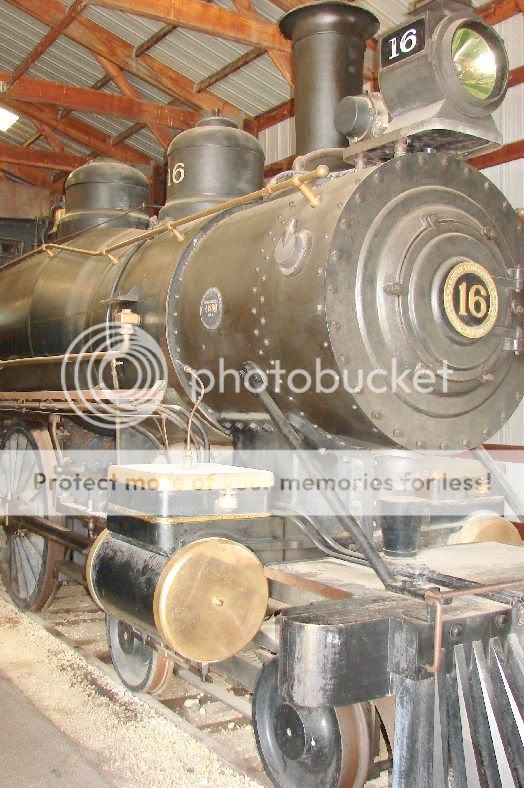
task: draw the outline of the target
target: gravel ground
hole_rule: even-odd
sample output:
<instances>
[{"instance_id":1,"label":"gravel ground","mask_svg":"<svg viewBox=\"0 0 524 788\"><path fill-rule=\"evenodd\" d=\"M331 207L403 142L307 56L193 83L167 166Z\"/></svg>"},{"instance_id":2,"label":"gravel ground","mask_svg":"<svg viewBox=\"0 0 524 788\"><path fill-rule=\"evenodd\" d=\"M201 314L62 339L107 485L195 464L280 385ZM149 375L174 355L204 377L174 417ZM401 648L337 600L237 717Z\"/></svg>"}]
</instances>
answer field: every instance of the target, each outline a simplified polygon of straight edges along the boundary
<instances>
[{"instance_id":1,"label":"gravel ground","mask_svg":"<svg viewBox=\"0 0 524 788\"><path fill-rule=\"evenodd\" d=\"M220 761L218 757L171 722L160 716L121 686L84 661L82 657L15 609L12 605L0 599L0 670L68 737L84 747L88 753L111 778L117 777L120 786L159 786L230 788L254 786L259 784L236 773Z\"/></svg>"}]
</instances>

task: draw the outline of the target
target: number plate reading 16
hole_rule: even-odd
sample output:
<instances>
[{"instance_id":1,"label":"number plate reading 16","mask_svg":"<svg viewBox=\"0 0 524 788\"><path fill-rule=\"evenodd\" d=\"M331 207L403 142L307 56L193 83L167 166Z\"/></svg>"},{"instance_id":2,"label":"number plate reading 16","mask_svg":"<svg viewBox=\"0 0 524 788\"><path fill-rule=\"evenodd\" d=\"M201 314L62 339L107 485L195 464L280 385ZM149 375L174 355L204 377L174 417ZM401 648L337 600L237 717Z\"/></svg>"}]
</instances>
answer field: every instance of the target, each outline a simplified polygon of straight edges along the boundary
<instances>
[{"instance_id":1,"label":"number plate reading 16","mask_svg":"<svg viewBox=\"0 0 524 788\"><path fill-rule=\"evenodd\" d=\"M425 20L422 18L416 20L411 24L397 30L383 37L381 43L381 67L384 68L388 66L401 61L422 51L425 47Z\"/></svg>"}]
</instances>

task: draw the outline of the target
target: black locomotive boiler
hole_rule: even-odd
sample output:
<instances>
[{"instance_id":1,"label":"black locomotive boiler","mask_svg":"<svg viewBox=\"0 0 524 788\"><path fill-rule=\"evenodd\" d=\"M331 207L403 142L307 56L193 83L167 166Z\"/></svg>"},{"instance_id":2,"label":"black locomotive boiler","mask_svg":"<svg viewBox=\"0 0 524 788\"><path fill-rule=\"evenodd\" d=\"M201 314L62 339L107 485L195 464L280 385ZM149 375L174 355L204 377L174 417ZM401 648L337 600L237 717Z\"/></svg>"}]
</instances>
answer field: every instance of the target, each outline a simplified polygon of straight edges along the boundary
<instances>
[{"instance_id":1,"label":"black locomotive boiler","mask_svg":"<svg viewBox=\"0 0 524 788\"><path fill-rule=\"evenodd\" d=\"M502 194L466 158L501 143L492 116L507 92L508 65L503 43L463 2L429 2L380 40L379 93L363 93L364 52L379 26L371 12L334 0L301 6L282 17L281 30L294 42L297 155L293 169L264 184L264 156L259 142L226 118L211 117L175 138L169 150L168 200L157 219L149 220L147 181L138 171L109 162L89 164L70 175L57 241L0 268L0 493L6 542L2 576L12 597L22 609L42 609L64 579L81 579L105 613L112 663L131 690L160 693L176 665L227 676L253 692L253 725L262 762L275 786L357 786L388 768L395 786L465 784L523 785L524 626L523 553L517 530L503 517L505 504L523 521L522 492L511 488L498 465L480 447L509 419L523 397L523 224ZM284 499L281 480L291 474L322 482L327 469L355 483L322 487L320 512L308 509L301 491ZM144 391L138 386L144 343L160 360ZM440 483L414 492L405 481L420 470ZM363 484L367 467L393 484L378 491ZM475 485L443 490L444 469L463 481L478 476ZM109 482L102 496L82 482L94 475Z\"/></svg>"}]
</instances>

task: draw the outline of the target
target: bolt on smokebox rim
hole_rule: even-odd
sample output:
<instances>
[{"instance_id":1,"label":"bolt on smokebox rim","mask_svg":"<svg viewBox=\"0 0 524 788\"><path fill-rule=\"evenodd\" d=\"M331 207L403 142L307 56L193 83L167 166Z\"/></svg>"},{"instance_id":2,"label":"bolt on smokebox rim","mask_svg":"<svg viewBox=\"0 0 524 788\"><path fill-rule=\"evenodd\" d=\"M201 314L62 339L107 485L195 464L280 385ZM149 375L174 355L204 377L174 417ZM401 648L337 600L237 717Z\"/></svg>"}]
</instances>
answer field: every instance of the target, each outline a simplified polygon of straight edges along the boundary
<instances>
[{"instance_id":1,"label":"bolt on smokebox rim","mask_svg":"<svg viewBox=\"0 0 524 788\"><path fill-rule=\"evenodd\" d=\"M359 7L350 5L346 0L323 0L302 5L292 10L281 17L278 23L282 34L294 43L308 36L324 32L342 33L366 41L374 36L380 28L380 23L376 16L368 11ZM341 25L347 27L341 29Z\"/></svg>"}]
</instances>

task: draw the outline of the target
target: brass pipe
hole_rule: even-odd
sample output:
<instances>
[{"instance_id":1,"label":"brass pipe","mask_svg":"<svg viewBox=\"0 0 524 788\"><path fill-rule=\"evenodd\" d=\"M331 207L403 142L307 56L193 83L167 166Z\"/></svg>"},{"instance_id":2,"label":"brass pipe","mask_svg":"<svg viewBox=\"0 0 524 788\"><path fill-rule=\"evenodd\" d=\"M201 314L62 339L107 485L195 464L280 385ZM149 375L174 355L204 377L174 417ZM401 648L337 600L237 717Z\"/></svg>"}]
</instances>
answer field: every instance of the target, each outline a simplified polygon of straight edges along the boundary
<instances>
[{"instance_id":1,"label":"brass pipe","mask_svg":"<svg viewBox=\"0 0 524 788\"><path fill-rule=\"evenodd\" d=\"M21 358L6 360L0 360L0 371L5 367L9 367L29 365L39 365L74 361L81 359L92 360L90 359L119 357L122 352L110 351L106 353L99 351L98 352L74 354L67 354L50 356Z\"/></svg>"},{"instance_id":2,"label":"brass pipe","mask_svg":"<svg viewBox=\"0 0 524 788\"><path fill-rule=\"evenodd\" d=\"M4 360L0 359L0 372L6 367L28 366L61 363L69 363L79 360L83 361L87 360L108 359L117 359L129 351L129 341L130 333L123 333L123 345L119 350L111 351L97 351L86 353L67 354L10 359Z\"/></svg>"},{"instance_id":3,"label":"brass pipe","mask_svg":"<svg viewBox=\"0 0 524 788\"><path fill-rule=\"evenodd\" d=\"M135 243L144 241L154 238L167 232L173 232L179 241L183 240L184 236L177 232L177 228L195 221L212 216L223 211L249 203L257 199L271 196L275 194L292 188L300 190L313 208L319 205L321 199L308 187L304 185L310 181L326 178L329 174L329 168L325 165L320 165L315 170L297 175L283 181L269 184L261 189L251 193L222 203L207 209L157 227L139 234L128 239L101 249L92 251L80 248L57 244L45 244L34 250L6 264L11 265L36 255L44 251L53 256L49 249L67 250L74 253L92 257L107 256L115 262L111 256L113 252L127 247Z\"/></svg>"},{"instance_id":4,"label":"brass pipe","mask_svg":"<svg viewBox=\"0 0 524 788\"><path fill-rule=\"evenodd\" d=\"M303 185L310 181L326 177L329 173L329 167L320 164L314 171L297 175L278 183L270 184L255 192L229 200L216 206L203 210L153 229L131 239L106 247L105 252L112 252L125 247L138 240L146 240L197 220L206 218L222 211L249 203L261 197L267 197L290 188L294 188L305 191L304 195L313 208L319 205L319 199L311 190Z\"/></svg>"}]
</instances>

